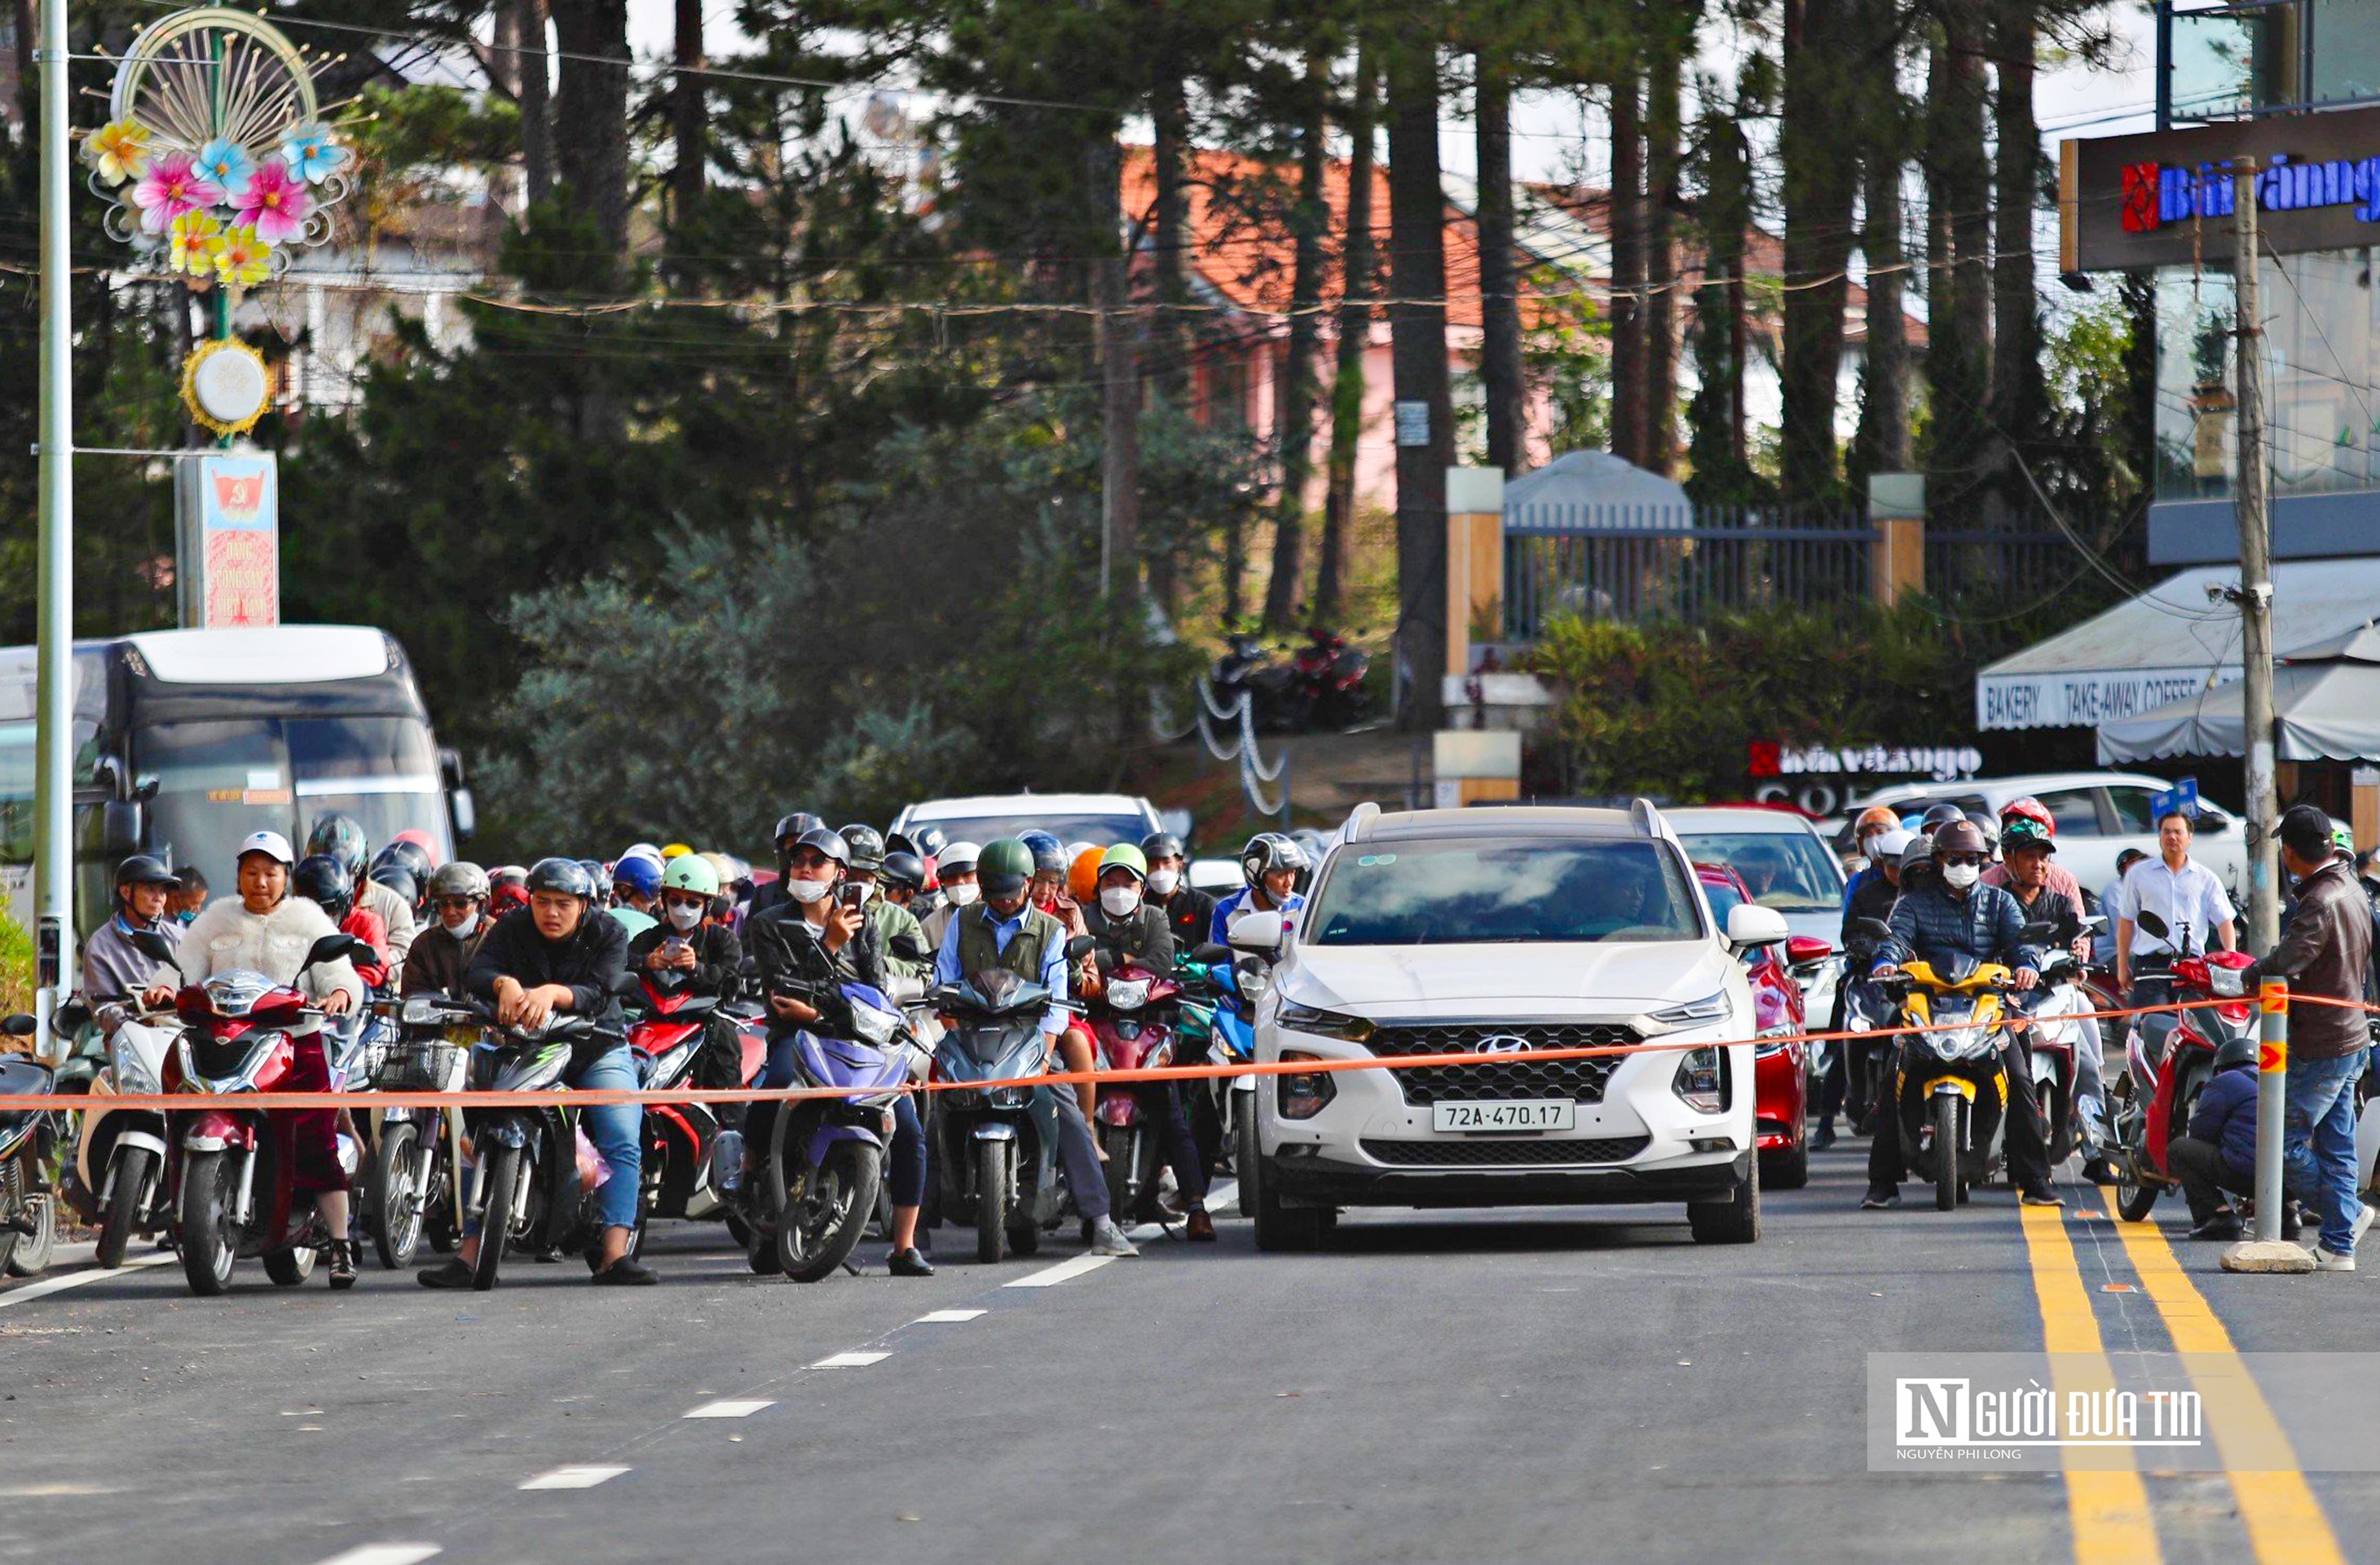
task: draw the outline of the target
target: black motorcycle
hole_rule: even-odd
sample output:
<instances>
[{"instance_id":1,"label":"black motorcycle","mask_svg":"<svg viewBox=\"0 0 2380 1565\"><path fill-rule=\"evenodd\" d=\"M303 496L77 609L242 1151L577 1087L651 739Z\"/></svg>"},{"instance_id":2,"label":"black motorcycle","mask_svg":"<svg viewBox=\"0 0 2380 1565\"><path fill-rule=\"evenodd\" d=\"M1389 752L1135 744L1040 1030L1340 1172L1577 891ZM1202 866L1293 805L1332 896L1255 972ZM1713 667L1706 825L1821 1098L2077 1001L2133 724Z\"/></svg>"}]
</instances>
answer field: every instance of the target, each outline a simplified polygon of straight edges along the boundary
<instances>
[{"instance_id":1,"label":"black motorcycle","mask_svg":"<svg viewBox=\"0 0 2380 1565\"><path fill-rule=\"evenodd\" d=\"M30 1276L46 1266L55 1241L56 1195L52 1179L58 1136L58 1117L52 1110L0 1111L0 1268L15 1276ZM55 1074L48 1065L23 1053L0 1054L0 1094L49 1096L55 1092ZM14 1037L30 1037L38 1031L34 1016L16 1013L0 1022L0 1034Z\"/></svg>"}]
</instances>

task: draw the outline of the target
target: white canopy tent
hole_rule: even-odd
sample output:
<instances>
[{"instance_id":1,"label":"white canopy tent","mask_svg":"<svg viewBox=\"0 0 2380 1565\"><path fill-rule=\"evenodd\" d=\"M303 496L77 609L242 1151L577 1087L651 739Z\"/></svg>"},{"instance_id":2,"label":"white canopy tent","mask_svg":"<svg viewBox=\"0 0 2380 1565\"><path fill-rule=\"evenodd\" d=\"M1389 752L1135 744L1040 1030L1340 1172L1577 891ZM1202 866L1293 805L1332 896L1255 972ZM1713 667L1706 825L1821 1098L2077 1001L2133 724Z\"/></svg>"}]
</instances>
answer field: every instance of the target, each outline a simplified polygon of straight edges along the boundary
<instances>
[{"instance_id":1,"label":"white canopy tent","mask_svg":"<svg viewBox=\"0 0 2380 1565\"><path fill-rule=\"evenodd\" d=\"M2276 668L2274 698L2277 758L2284 761L2380 759L2380 631L2369 623L2343 636L2294 653ZM2244 756L2243 686L2236 681L2133 716L2104 722L2098 728L2097 753L2102 764L2138 763L2173 756Z\"/></svg>"}]
</instances>

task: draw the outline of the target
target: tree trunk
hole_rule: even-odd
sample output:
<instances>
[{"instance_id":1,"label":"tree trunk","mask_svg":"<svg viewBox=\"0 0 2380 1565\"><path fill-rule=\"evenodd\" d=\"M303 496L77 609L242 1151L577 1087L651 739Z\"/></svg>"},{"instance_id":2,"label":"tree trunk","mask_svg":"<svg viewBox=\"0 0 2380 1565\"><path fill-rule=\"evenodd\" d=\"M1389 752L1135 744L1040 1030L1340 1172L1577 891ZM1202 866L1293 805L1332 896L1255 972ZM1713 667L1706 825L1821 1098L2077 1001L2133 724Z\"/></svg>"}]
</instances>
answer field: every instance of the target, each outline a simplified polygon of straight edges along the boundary
<instances>
[{"instance_id":1,"label":"tree trunk","mask_svg":"<svg viewBox=\"0 0 2380 1565\"><path fill-rule=\"evenodd\" d=\"M1657 32L1645 111L1646 166L1645 223L1645 467L1665 475L1673 468L1676 451L1676 368L1678 346L1677 252L1673 219L1680 204L1681 130L1680 106L1682 61L1678 41L1665 26Z\"/></svg>"},{"instance_id":2,"label":"tree trunk","mask_svg":"<svg viewBox=\"0 0 2380 1565\"><path fill-rule=\"evenodd\" d=\"M1189 127L1184 82L1178 73L1164 70L1153 87L1151 100L1152 148L1156 198L1151 249L1158 309L1154 334L1158 346L1150 376L1161 396L1178 407L1187 407L1191 385L1191 364L1196 334L1188 310L1189 207Z\"/></svg>"},{"instance_id":3,"label":"tree trunk","mask_svg":"<svg viewBox=\"0 0 2380 1565\"><path fill-rule=\"evenodd\" d=\"M33 58L35 24L35 0L12 0L11 12L13 22L18 103L18 106L29 142L38 140L37 67Z\"/></svg>"},{"instance_id":4,"label":"tree trunk","mask_svg":"<svg viewBox=\"0 0 2380 1565\"><path fill-rule=\"evenodd\" d=\"M1130 253L1117 239L1122 207L1122 152L1111 131L1087 162L1085 234L1104 251L1090 261L1090 300L1095 309L1102 404L1102 588L1131 602L1140 593L1140 382L1136 326L1129 310L1128 274Z\"/></svg>"},{"instance_id":5,"label":"tree trunk","mask_svg":"<svg viewBox=\"0 0 2380 1565\"><path fill-rule=\"evenodd\" d=\"M575 200L589 212L604 245L625 260L628 235L628 105L629 85L626 0L551 0L557 50L561 57L555 119L556 171Z\"/></svg>"},{"instance_id":6,"label":"tree trunk","mask_svg":"<svg viewBox=\"0 0 2380 1565\"><path fill-rule=\"evenodd\" d=\"M533 204L549 199L553 191L555 157L551 112L551 85L546 0L509 0L519 41L517 98L521 130L524 188L528 201Z\"/></svg>"},{"instance_id":7,"label":"tree trunk","mask_svg":"<svg viewBox=\"0 0 2380 1565\"><path fill-rule=\"evenodd\" d=\"M1904 211L1901 189L1906 143L1903 109L1898 81L1899 54L1894 29L1893 0L1864 0L1857 32L1862 138L1864 144L1862 246L1866 270L1865 345L1860 391L1860 408L1850 475L1855 493L1864 493L1865 479L1874 473L1907 471L1912 462L1909 420Z\"/></svg>"},{"instance_id":8,"label":"tree trunk","mask_svg":"<svg viewBox=\"0 0 2380 1565\"><path fill-rule=\"evenodd\" d=\"M1391 323L1394 396L1400 410L1424 426L1412 444L1400 428L1397 447L1398 620L1396 637L1401 727L1428 733L1440 726L1447 641L1444 565L1447 532L1445 472L1453 458L1451 403L1445 325L1444 200L1440 174L1436 50L1427 34L1414 29L1402 38L1389 67Z\"/></svg>"},{"instance_id":9,"label":"tree trunk","mask_svg":"<svg viewBox=\"0 0 2380 1565\"><path fill-rule=\"evenodd\" d=\"M675 0L675 51L676 77L673 87L672 114L674 160L671 181L675 218L681 225L688 221L702 200L706 182L707 142L706 62L701 0Z\"/></svg>"},{"instance_id":10,"label":"tree trunk","mask_svg":"<svg viewBox=\"0 0 2380 1565\"><path fill-rule=\"evenodd\" d=\"M1355 503L1356 458L1363 428L1366 378L1365 362L1371 333L1374 261L1374 202L1377 69L1370 56L1359 45L1352 102L1345 124L1352 142L1342 253L1342 302L1338 316L1325 511L1312 611L1316 624L1336 625L1342 611L1350 535Z\"/></svg>"},{"instance_id":11,"label":"tree trunk","mask_svg":"<svg viewBox=\"0 0 2380 1565\"><path fill-rule=\"evenodd\" d=\"M1974 0L1944 0L1942 30L1932 44L1925 149L1928 214L1928 380L1931 400L1928 502L1934 516L1950 525L1973 526L1979 513L1984 454L1987 451L1990 377L1989 170L1984 149L1984 82Z\"/></svg>"},{"instance_id":12,"label":"tree trunk","mask_svg":"<svg viewBox=\"0 0 2380 1565\"><path fill-rule=\"evenodd\" d=\"M1298 612L1304 564L1305 494L1311 472L1316 393L1315 361L1321 325L1318 311L1325 269L1324 231L1328 225L1326 99L1329 88L1330 58L1318 51L1308 56L1306 74L1309 97L1300 135L1299 191L1292 220L1294 237L1292 315L1275 402L1274 436L1278 465L1273 554L1265 611L1265 624L1275 631L1291 627Z\"/></svg>"},{"instance_id":13,"label":"tree trunk","mask_svg":"<svg viewBox=\"0 0 2380 1565\"><path fill-rule=\"evenodd\" d=\"M1745 236L1751 221L1749 153L1735 112L1717 104L1708 107L1698 128L1704 174L1698 216L1704 251L1703 278L1694 297L1696 390L1689 409L1691 477L1687 484L1695 500L1739 504L1753 499L1744 420L1743 379L1745 336L1743 273Z\"/></svg>"},{"instance_id":14,"label":"tree trunk","mask_svg":"<svg viewBox=\"0 0 2380 1565\"><path fill-rule=\"evenodd\" d=\"M1508 478L1519 476L1527 467L1527 401L1522 354L1522 328L1517 300L1514 203L1511 164L1510 83L1500 66L1483 52L1477 61L1476 132L1478 188L1476 220L1483 334L1479 370L1486 402L1487 466L1502 470Z\"/></svg>"},{"instance_id":15,"label":"tree trunk","mask_svg":"<svg viewBox=\"0 0 2380 1565\"><path fill-rule=\"evenodd\" d=\"M1993 46L1998 79L1996 98L1996 249L1992 285L1995 345L1991 397L1994 421L2010 446L2010 462L2013 469L2017 447L2038 435L2046 410L2034 261L2034 219L2041 185L2039 134L2034 114L2035 0L1998 0L1995 12ZM2020 472L2010 471L2002 498L2020 509L2031 509L2030 491Z\"/></svg>"},{"instance_id":16,"label":"tree trunk","mask_svg":"<svg viewBox=\"0 0 2380 1565\"><path fill-rule=\"evenodd\" d=\"M1837 490L1836 416L1856 171L1848 139L1847 95L1842 89L1847 54L1858 44L1846 25L1850 0L1785 0L1783 39L1783 108L1779 130L1785 214L1782 263L1789 286L1782 298L1780 480L1788 501L1817 500Z\"/></svg>"},{"instance_id":17,"label":"tree trunk","mask_svg":"<svg viewBox=\"0 0 2380 1565\"><path fill-rule=\"evenodd\" d=\"M2146 454L2155 450L2157 354L2156 289L2154 271L2140 269L2125 273L2119 290L2131 331L2123 358L2125 385L2124 450ZM2112 553L2119 574L2137 576L2147 568L2144 518L2155 487L2155 472L2145 467L2137 475L2136 491Z\"/></svg>"},{"instance_id":18,"label":"tree trunk","mask_svg":"<svg viewBox=\"0 0 2380 1565\"><path fill-rule=\"evenodd\" d=\"M1641 466L1646 462L1645 290L1645 275L1643 127L1640 110L1640 81L1634 74L1621 72L1611 83L1610 127L1613 168L1609 211L1612 263L1612 289L1609 316L1612 398L1610 450L1623 460Z\"/></svg>"}]
</instances>

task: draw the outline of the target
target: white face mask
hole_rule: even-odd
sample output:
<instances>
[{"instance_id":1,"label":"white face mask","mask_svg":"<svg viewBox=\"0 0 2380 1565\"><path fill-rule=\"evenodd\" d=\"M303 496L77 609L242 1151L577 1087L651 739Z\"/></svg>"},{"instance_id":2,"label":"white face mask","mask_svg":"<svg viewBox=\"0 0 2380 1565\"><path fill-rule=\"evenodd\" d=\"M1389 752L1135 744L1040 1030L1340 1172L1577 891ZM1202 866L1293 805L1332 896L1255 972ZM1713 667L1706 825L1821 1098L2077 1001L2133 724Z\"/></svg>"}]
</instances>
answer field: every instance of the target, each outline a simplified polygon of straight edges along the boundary
<instances>
[{"instance_id":1,"label":"white face mask","mask_svg":"<svg viewBox=\"0 0 2380 1565\"><path fill-rule=\"evenodd\" d=\"M459 920L445 925L451 936L458 940L468 939L476 931L480 920L480 913L475 909Z\"/></svg>"},{"instance_id":2,"label":"white face mask","mask_svg":"<svg viewBox=\"0 0 2380 1565\"><path fill-rule=\"evenodd\" d=\"M825 899L831 893L832 886L830 882L789 878L786 882L788 893L795 902L806 904L813 904Z\"/></svg>"},{"instance_id":3,"label":"white face mask","mask_svg":"<svg viewBox=\"0 0 2380 1565\"><path fill-rule=\"evenodd\" d=\"M1142 898L1140 891L1135 886L1102 888L1099 893L1100 905L1109 916L1119 918L1130 916L1140 906Z\"/></svg>"},{"instance_id":4,"label":"white face mask","mask_svg":"<svg viewBox=\"0 0 2380 1565\"><path fill-rule=\"evenodd\" d=\"M969 881L948 886L944 890L947 900L952 906L965 907L976 903L980 898L980 888L978 884Z\"/></svg>"},{"instance_id":5,"label":"white face mask","mask_svg":"<svg viewBox=\"0 0 2380 1565\"><path fill-rule=\"evenodd\" d=\"M1179 880L1179 871L1172 869L1152 869L1147 876L1147 888L1149 894L1161 900L1170 897L1175 890Z\"/></svg>"},{"instance_id":6,"label":"white face mask","mask_svg":"<svg viewBox=\"0 0 2380 1565\"><path fill-rule=\"evenodd\" d=\"M666 909L668 922L674 928L681 931L691 930L700 923L704 912L702 908L679 905L672 905Z\"/></svg>"},{"instance_id":7,"label":"white face mask","mask_svg":"<svg viewBox=\"0 0 2380 1565\"><path fill-rule=\"evenodd\" d=\"M1977 883L1981 873L1980 866L1969 864L1945 866L1941 871L1946 883L1954 889L1966 889Z\"/></svg>"}]
</instances>

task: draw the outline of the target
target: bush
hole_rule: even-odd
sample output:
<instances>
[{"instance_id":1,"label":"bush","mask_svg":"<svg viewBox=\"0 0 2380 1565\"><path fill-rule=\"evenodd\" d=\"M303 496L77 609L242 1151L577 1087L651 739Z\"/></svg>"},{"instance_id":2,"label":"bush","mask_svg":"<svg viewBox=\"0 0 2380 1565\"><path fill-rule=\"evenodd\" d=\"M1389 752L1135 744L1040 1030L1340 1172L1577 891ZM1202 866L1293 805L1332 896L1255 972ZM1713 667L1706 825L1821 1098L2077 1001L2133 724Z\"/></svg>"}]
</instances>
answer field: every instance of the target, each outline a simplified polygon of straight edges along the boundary
<instances>
[{"instance_id":1,"label":"bush","mask_svg":"<svg viewBox=\"0 0 2380 1565\"><path fill-rule=\"evenodd\" d=\"M0 910L0 1014L24 1013L32 1010L34 984L34 947L30 934L6 913Z\"/></svg>"}]
</instances>

